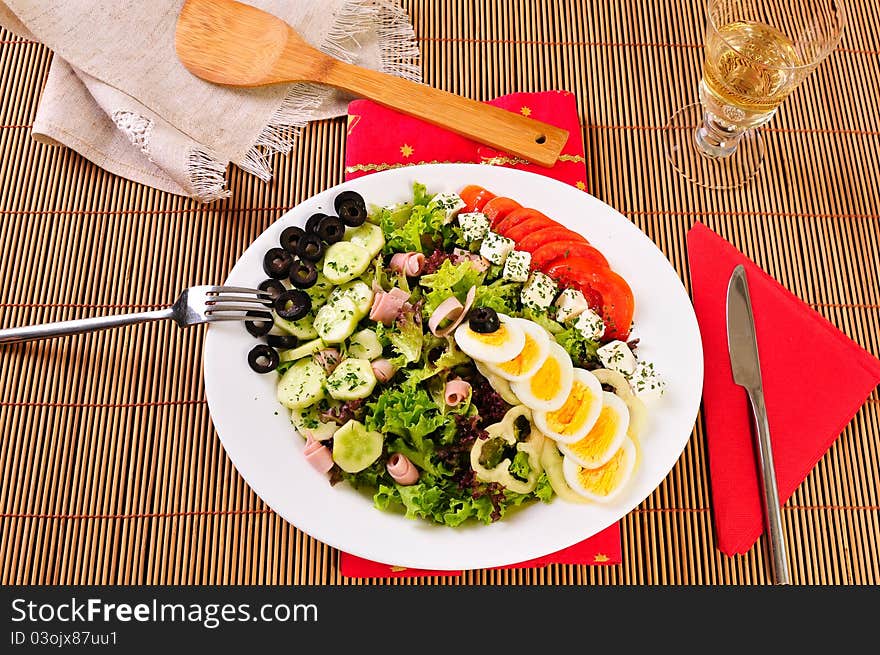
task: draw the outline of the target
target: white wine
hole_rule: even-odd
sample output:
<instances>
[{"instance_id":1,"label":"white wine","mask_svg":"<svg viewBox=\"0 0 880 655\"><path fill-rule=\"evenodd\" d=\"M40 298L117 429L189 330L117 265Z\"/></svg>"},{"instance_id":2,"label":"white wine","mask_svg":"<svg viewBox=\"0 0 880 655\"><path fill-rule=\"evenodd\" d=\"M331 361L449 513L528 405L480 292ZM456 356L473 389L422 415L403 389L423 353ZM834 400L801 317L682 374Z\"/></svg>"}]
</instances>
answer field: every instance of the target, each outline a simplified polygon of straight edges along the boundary
<instances>
[{"instance_id":1,"label":"white wine","mask_svg":"<svg viewBox=\"0 0 880 655\"><path fill-rule=\"evenodd\" d=\"M796 87L802 78L802 61L792 41L780 31L770 26L754 22L739 21L728 24L716 30L709 29L706 39L705 60L700 88L701 100L706 110L722 121L743 128L751 128L766 122L782 102Z\"/></svg>"}]
</instances>

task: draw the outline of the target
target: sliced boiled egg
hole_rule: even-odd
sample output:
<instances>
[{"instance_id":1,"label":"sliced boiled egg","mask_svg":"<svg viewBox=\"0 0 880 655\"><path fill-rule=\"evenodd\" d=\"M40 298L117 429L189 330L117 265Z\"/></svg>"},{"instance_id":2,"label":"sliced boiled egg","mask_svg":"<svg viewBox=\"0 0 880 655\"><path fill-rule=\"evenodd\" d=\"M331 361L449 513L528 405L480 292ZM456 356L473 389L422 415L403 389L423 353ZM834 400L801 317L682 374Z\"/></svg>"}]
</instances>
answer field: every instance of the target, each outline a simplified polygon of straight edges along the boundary
<instances>
[{"instance_id":1,"label":"sliced boiled egg","mask_svg":"<svg viewBox=\"0 0 880 655\"><path fill-rule=\"evenodd\" d=\"M582 467L591 468L598 468L607 463L619 449L624 441L629 423L629 412L627 406L619 397L612 393L602 391L602 406L598 417L589 432L581 439L572 443L559 443L559 449L566 457L570 458Z\"/></svg>"},{"instance_id":2,"label":"sliced boiled egg","mask_svg":"<svg viewBox=\"0 0 880 655\"><path fill-rule=\"evenodd\" d=\"M490 363L498 363L505 362L514 358L522 351L525 344L525 334L522 327L512 318L503 314L497 314L500 322L498 329L493 332L483 333L472 330L466 320L457 327L454 334L455 341L461 350L474 360Z\"/></svg>"},{"instance_id":3,"label":"sliced boiled egg","mask_svg":"<svg viewBox=\"0 0 880 655\"><path fill-rule=\"evenodd\" d=\"M585 468L579 465L574 459L567 455L563 459L563 472L566 481L574 492L588 499L598 502L609 502L615 499L622 491L632 476L636 460L636 448L634 444L629 438L625 438L620 448L615 451L610 459L603 466L596 468Z\"/></svg>"},{"instance_id":4,"label":"sliced boiled egg","mask_svg":"<svg viewBox=\"0 0 880 655\"><path fill-rule=\"evenodd\" d=\"M552 411L535 411L533 417L535 424L542 433L560 443L574 444L588 435L599 418L604 403L602 386L597 377L585 369L575 368L571 390L564 404L559 409Z\"/></svg>"},{"instance_id":5,"label":"sliced boiled egg","mask_svg":"<svg viewBox=\"0 0 880 655\"><path fill-rule=\"evenodd\" d=\"M532 321L520 318L511 319L524 330L525 342L521 351L514 357L508 361L497 364L492 364L487 367L498 376L510 381L520 381L528 378L535 374L546 358L550 344L550 335L544 328Z\"/></svg>"},{"instance_id":6,"label":"sliced boiled egg","mask_svg":"<svg viewBox=\"0 0 880 655\"><path fill-rule=\"evenodd\" d=\"M529 379L511 382L511 388L516 395L526 406L535 411L552 411L560 409L565 403L571 391L574 377L574 368L568 353L556 341L550 341L547 356L541 365Z\"/></svg>"}]
</instances>

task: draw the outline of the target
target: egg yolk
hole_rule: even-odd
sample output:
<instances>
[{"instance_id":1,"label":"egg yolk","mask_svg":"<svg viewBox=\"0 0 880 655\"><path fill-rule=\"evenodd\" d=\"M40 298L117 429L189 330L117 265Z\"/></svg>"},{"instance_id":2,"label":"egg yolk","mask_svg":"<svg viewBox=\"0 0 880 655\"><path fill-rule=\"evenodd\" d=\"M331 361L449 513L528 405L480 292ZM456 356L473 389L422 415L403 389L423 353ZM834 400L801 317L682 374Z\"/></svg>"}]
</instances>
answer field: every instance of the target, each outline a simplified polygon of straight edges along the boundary
<instances>
[{"instance_id":1,"label":"egg yolk","mask_svg":"<svg viewBox=\"0 0 880 655\"><path fill-rule=\"evenodd\" d=\"M522 352L510 361L499 364L499 368L511 375L522 375L523 371L527 371L534 367L541 353L539 346L536 340L527 333L525 335L525 342Z\"/></svg>"},{"instance_id":2,"label":"egg yolk","mask_svg":"<svg viewBox=\"0 0 880 655\"><path fill-rule=\"evenodd\" d=\"M576 453L581 459L589 461L600 457L605 454L615 438L619 421L618 413L611 407L605 404L600 412L596 423L588 434L582 439L569 446L570 450Z\"/></svg>"},{"instance_id":3,"label":"egg yolk","mask_svg":"<svg viewBox=\"0 0 880 655\"><path fill-rule=\"evenodd\" d=\"M596 400L589 387L575 380L572 390L563 406L558 410L547 413L547 425L549 429L560 435L569 436L577 431L585 422Z\"/></svg>"},{"instance_id":4,"label":"egg yolk","mask_svg":"<svg viewBox=\"0 0 880 655\"><path fill-rule=\"evenodd\" d=\"M496 331L489 333L481 333L471 330L470 333L472 337L477 341L488 346L499 346L509 341L510 337L510 332L504 323L501 323Z\"/></svg>"},{"instance_id":5,"label":"egg yolk","mask_svg":"<svg viewBox=\"0 0 880 655\"><path fill-rule=\"evenodd\" d=\"M559 387L559 383L561 376L561 370L560 365L555 357L549 356L545 361L530 382L531 393L538 399L547 400L554 398Z\"/></svg>"},{"instance_id":6,"label":"egg yolk","mask_svg":"<svg viewBox=\"0 0 880 655\"><path fill-rule=\"evenodd\" d=\"M626 468L625 464L626 452L624 448L620 448L609 462L598 468L592 469L581 468L578 473L577 479L581 487L597 495L606 496L616 489L624 481L623 476Z\"/></svg>"}]
</instances>

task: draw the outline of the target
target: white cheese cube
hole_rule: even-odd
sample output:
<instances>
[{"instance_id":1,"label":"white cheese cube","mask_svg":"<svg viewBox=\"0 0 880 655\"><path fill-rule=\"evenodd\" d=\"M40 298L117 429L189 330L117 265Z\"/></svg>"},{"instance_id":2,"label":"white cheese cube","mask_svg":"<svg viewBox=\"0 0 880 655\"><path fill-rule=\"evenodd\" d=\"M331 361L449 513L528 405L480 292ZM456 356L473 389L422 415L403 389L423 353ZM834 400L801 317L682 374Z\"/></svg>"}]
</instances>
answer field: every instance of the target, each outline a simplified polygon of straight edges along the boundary
<instances>
[{"instance_id":1,"label":"white cheese cube","mask_svg":"<svg viewBox=\"0 0 880 655\"><path fill-rule=\"evenodd\" d=\"M604 334L605 326L602 318L590 309L587 309L578 315L573 324L574 329L581 333L585 339L596 341Z\"/></svg>"},{"instance_id":2,"label":"white cheese cube","mask_svg":"<svg viewBox=\"0 0 880 655\"><path fill-rule=\"evenodd\" d=\"M563 323L576 317L589 308L588 304L582 292L575 289L568 288L563 290L560 294L555 303L557 307L556 318L558 321Z\"/></svg>"},{"instance_id":3,"label":"white cheese cube","mask_svg":"<svg viewBox=\"0 0 880 655\"><path fill-rule=\"evenodd\" d=\"M456 193L444 192L436 194L428 204L428 209L433 210L443 210L445 213L444 223L449 223L453 221L461 210L467 205Z\"/></svg>"},{"instance_id":4,"label":"white cheese cube","mask_svg":"<svg viewBox=\"0 0 880 655\"><path fill-rule=\"evenodd\" d=\"M521 293L521 299L524 306L533 309L542 310L547 308L552 304L557 292L557 286L554 280L541 272L533 272L524 286Z\"/></svg>"},{"instance_id":5,"label":"white cheese cube","mask_svg":"<svg viewBox=\"0 0 880 655\"><path fill-rule=\"evenodd\" d=\"M628 377L635 371L636 365L636 360L634 355L626 343L622 341L614 340L597 349L597 353L604 367L608 369L616 371Z\"/></svg>"},{"instance_id":6,"label":"white cheese cube","mask_svg":"<svg viewBox=\"0 0 880 655\"><path fill-rule=\"evenodd\" d=\"M531 260L531 253L523 251L514 251L507 256L502 273L502 277L507 280L515 282L526 282L529 276Z\"/></svg>"},{"instance_id":7,"label":"white cheese cube","mask_svg":"<svg viewBox=\"0 0 880 655\"><path fill-rule=\"evenodd\" d=\"M468 241L476 241L484 239L489 230L490 224L489 220L485 215L480 212L471 212L467 213L459 213L458 218L459 224L463 230L464 239Z\"/></svg>"},{"instance_id":8,"label":"white cheese cube","mask_svg":"<svg viewBox=\"0 0 880 655\"><path fill-rule=\"evenodd\" d=\"M480 254L492 263L499 265L503 264L509 253L513 251L515 244L513 240L502 236L496 233L488 231L480 247Z\"/></svg>"},{"instance_id":9,"label":"white cheese cube","mask_svg":"<svg viewBox=\"0 0 880 655\"><path fill-rule=\"evenodd\" d=\"M630 384L635 394L646 403L649 403L657 400L664 394L666 387L666 383L657 373L654 367L653 363L639 361L636 366L634 373L630 376Z\"/></svg>"}]
</instances>

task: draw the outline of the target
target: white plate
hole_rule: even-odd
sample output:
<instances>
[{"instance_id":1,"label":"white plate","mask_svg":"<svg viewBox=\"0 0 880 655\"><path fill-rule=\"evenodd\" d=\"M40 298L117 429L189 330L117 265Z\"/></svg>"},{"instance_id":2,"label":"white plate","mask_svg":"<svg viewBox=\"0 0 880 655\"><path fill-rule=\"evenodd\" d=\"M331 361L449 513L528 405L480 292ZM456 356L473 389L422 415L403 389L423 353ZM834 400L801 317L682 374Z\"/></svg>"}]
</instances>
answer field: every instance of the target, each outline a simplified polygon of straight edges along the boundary
<instances>
[{"instance_id":1,"label":"white plate","mask_svg":"<svg viewBox=\"0 0 880 655\"><path fill-rule=\"evenodd\" d=\"M676 462L690 437L701 397L703 370L701 340L691 302L674 269L654 243L625 217L597 199L570 186L541 176L506 168L477 165L440 164L406 167L366 176L328 190L300 204L275 222L250 246L231 271L226 284L254 287L265 278L261 265L265 251L277 245L280 232L289 225L302 225L313 212L333 212L333 198L343 189L356 190L371 204L388 204L410 199L413 181L424 183L430 192L455 191L475 183L541 211L586 236L631 285L636 303L634 337L640 338L639 355L653 362L668 384L666 396L650 409L649 426L641 441L642 459L632 481L613 505L578 505L556 498L551 504L536 503L493 525L475 524L449 529L374 509L370 498L342 483L333 487L307 464L301 453L304 442L289 423L288 413L275 399L276 374L258 375L250 371L245 357L255 342L238 322L210 325L205 344L205 386L211 416L227 453L248 484L274 510L298 528L332 547L387 564L442 570L482 568L519 562L561 550L602 530L630 512L660 484Z\"/></svg>"}]
</instances>

